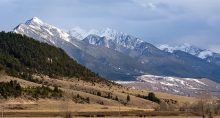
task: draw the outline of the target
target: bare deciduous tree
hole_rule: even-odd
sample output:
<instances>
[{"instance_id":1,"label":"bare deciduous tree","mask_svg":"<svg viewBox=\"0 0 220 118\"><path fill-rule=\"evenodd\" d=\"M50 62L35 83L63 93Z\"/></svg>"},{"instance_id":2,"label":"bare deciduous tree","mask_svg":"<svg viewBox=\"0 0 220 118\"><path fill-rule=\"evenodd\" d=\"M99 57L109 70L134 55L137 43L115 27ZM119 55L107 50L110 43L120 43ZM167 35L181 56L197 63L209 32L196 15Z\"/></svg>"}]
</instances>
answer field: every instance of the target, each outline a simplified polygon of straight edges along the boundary
<instances>
[{"instance_id":1,"label":"bare deciduous tree","mask_svg":"<svg viewBox=\"0 0 220 118\"><path fill-rule=\"evenodd\" d=\"M201 93L198 97L199 100L197 105L195 106L195 110L199 112L199 114L203 117L201 118L205 118L207 114L209 117L210 118L212 118L213 117L214 109L215 102L216 100L210 93L206 92L201 92Z\"/></svg>"}]
</instances>

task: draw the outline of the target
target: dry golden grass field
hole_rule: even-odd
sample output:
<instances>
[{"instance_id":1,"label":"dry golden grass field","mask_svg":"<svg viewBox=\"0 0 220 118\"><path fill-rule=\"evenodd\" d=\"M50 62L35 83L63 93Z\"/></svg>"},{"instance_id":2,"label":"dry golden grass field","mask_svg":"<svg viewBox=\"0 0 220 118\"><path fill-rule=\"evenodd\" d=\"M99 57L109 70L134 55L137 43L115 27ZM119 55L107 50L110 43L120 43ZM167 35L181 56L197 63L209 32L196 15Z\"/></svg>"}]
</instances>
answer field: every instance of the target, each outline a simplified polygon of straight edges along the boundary
<instances>
[{"instance_id":1,"label":"dry golden grass field","mask_svg":"<svg viewBox=\"0 0 220 118\"><path fill-rule=\"evenodd\" d=\"M187 97L157 92L155 93L158 98L168 100L177 101L177 103L171 105L174 111L172 112L166 112L154 111L161 107L160 105L154 102L138 97L136 95L148 95L149 91L145 90L140 90L127 88L119 85L108 86L104 84L95 83L91 83L80 80L76 78L49 78L48 76L36 75L35 74L34 78L43 81L45 85L52 87L54 85L58 85L63 92L63 97L59 99L36 99L24 97L4 99L0 99L0 105L1 115L5 117L20 117L18 118L27 117L64 117L68 113L74 116L100 116L100 117L104 116L109 117L114 116L115 118L119 117L133 117L144 116L156 118L200 118L192 115L194 114L187 114L191 116L176 116L179 115L186 115L185 113L179 112L174 109L179 109L183 105L197 103L198 99L191 97ZM2 74L0 77L0 82L4 82L12 80L16 80L20 83L22 87L38 86L42 86L42 84L35 83L6 75ZM83 98L89 98L89 103L84 101L80 99L75 99L77 95L81 96ZM128 94L131 100L127 101L127 98ZM102 93L100 95L94 94L98 92ZM112 99L117 96L119 100ZM111 98L107 97L110 93ZM218 118L217 116L213 118Z\"/></svg>"}]
</instances>

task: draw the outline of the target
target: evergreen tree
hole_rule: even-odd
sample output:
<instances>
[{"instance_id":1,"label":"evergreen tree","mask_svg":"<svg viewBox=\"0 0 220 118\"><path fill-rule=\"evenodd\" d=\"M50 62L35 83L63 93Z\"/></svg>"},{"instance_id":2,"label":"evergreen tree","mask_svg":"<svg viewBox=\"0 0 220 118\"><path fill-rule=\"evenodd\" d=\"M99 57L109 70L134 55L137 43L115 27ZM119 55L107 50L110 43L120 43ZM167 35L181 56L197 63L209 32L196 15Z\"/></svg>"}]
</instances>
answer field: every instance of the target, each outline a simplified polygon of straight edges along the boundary
<instances>
[{"instance_id":1,"label":"evergreen tree","mask_svg":"<svg viewBox=\"0 0 220 118\"><path fill-rule=\"evenodd\" d=\"M80 96L81 95L77 94L77 98L80 98Z\"/></svg>"},{"instance_id":2,"label":"evergreen tree","mask_svg":"<svg viewBox=\"0 0 220 118\"><path fill-rule=\"evenodd\" d=\"M115 100L118 101L119 101L118 97L116 96Z\"/></svg>"},{"instance_id":3,"label":"evergreen tree","mask_svg":"<svg viewBox=\"0 0 220 118\"><path fill-rule=\"evenodd\" d=\"M87 103L90 103L90 98L88 96L86 99Z\"/></svg>"},{"instance_id":4,"label":"evergreen tree","mask_svg":"<svg viewBox=\"0 0 220 118\"><path fill-rule=\"evenodd\" d=\"M128 94L127 96L127 102L131 101L130 100L130 96Z\"/></svg>"},{"instance_id":5,"label":"evergreen tree","mask_svg":"<svg viewBox=\"0 0 220 118\"><path fill-rule=\"evenodd\" d=\"M148 95L148 100L158 103L160 103L160 99L156 97L154 93L150 92Z\"/></svg>"},{"instance_id":6,"label":"evergreen tree","mask_svg":"<svg viewBox=\"0 0 220 118\"><path fill-rule=\"evenodd\" d=\"M97 96L101 96L101 92L98 91L97 94Z\"/></svg>"},{"instance_id":7,"label":"evergreen tree","mask_svg":"<svg viewBox=\"0 0 220 118\"><path fill-rule=\"evenodd\" d=\"M52 91L56 92L59 92L58 86L56 86L58 85L54 86L54 90Z\"/></svg>"}]
</instances>

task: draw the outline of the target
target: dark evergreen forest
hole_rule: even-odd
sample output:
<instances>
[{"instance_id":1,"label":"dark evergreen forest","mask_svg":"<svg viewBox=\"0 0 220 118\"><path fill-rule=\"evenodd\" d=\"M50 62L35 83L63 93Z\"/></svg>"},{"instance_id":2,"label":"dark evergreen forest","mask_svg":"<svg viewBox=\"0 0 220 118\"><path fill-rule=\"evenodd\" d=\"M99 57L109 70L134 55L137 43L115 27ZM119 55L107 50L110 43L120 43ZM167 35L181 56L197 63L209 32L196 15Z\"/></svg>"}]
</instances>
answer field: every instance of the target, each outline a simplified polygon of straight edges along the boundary
<instances>
[{"instance_id":1,"label":"dark evergreen forest","mask_svg":"<svg viewBox=\"0 0 220 118\"><path fill-rule=\"evenodd\" d=\"M6 33L7 32L0 32L0 68L1 70L5 70L9 75L22 78L22 79L31 80L33 74L42 74L47 75L51 77L74 77L82 79L87 81L98 82L108 82L108 81L104 79L97 74L90 71L90 70L83 66L79 64L67 55L62 49L58 48L55 47L45 43L38 42L31 38L10 32Z\"/></svg>"}]
</instances>

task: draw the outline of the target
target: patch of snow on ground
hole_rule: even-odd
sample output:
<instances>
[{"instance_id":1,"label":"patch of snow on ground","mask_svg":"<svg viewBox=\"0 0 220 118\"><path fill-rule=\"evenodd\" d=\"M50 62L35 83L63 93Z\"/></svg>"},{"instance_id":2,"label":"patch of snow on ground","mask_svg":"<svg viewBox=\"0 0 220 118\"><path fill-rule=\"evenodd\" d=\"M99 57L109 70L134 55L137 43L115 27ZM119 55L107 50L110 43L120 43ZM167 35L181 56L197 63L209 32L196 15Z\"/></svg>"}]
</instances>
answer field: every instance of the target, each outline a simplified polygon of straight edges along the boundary
<instances>
[{"instance_id":1,"label":"patch of snow on ground","mask_svg":"<svg viewBox=\"0 0 220 118\"><path fill-rule=\"evenodd\" d=\"M199 88L194 86L207 86L206 84L197 79L191 78L185 78L171 77L161 76L147 75L143 75L136 78L138 79L136 80L152 84L158 84L166 86L175 87L184 88L193 89L197 89Z\"/></svg>"},{"instance_id":2,"label":"patch of snow on ground","mask_svg":"<svg viewBox=\"0 0 220 118\"><path fill-rule=\"evenodd\" d=\"M174 86L176 85L166 82L161 82L159 83L167 86Z\"/></svg>"},{"instance_id":3,"label":"patch of snow on ground","mask_svg":"<svg viewBox=\"0 0 220 118\"><path fill-rule=\"evenodd\" d=\"M208 82L212 80L201 79L189 78L171 77L163 76L145 75L141 75L143 76L138 76L136 81L123 81L115 82L129 87L133 86L139 89L146 89L152 91L156 91L165 92L173 94L189 96L197 96L201 91L206 90L212 90L219 91L220 88L217 83L213 85ZM217 95L219 95L218 93Z\"/></svg>"},{"instance_id":4,"label":"patch of snow on ground","mask_svg":"<svg viewBox=\"0 0 220 118\"><path fill-rule=\"evenodd\" d=\"M133 83L137 83L137 81L115 81L116 83L121 84L128 84Z\"/></svg>"},{"instance_id":5,"label":"patch of snow on ground","mask_svg":"<svg viewBox=\"0 0 220 118\"><path fill-rule=\"evenodd\" d=\"M173 89L174 92L179 93L180 91Z\"/></svg>"}]
</instances>

